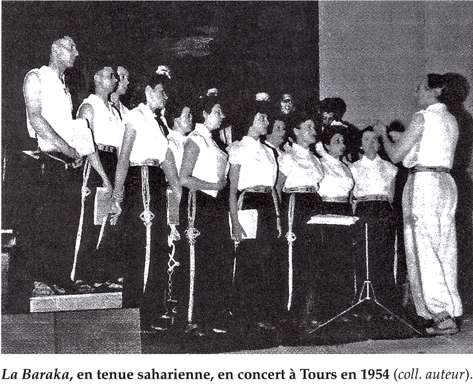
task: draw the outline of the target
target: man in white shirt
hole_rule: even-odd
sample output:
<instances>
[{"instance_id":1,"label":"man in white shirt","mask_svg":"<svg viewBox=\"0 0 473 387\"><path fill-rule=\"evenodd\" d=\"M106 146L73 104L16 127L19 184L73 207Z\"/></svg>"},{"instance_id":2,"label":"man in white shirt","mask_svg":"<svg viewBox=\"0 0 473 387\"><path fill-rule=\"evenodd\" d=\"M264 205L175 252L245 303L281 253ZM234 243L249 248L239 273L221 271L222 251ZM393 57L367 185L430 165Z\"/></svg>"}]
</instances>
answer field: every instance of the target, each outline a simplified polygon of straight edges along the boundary
<instances>
[{"instance_id":1,"label":"man in white shirt","mask_svg":"<svg viewBox=\"0 0 473 387\"><path fill-rule=\"evenodd\" d=\"M97 156L90 131L82 121L73 120L71 98L64 79L64 72L73 66L78 53L75 43L70 37L65 36L52 43L49 64L38 69L31 70L25 77L23 87L29 135L36 138L40 151L33 155L36 161L33 167L36 179L32 197L31 214L27 227L20 231L19 244L19 262L28 262L28 266L24 269L34 283L33 296L64 294L66 289L70 284L69 278L74 254L74 241L77 224L70 220L79 218L80 200L80 184L82 156L89 156L90 161Z\"/></svg>"}]
</instances>

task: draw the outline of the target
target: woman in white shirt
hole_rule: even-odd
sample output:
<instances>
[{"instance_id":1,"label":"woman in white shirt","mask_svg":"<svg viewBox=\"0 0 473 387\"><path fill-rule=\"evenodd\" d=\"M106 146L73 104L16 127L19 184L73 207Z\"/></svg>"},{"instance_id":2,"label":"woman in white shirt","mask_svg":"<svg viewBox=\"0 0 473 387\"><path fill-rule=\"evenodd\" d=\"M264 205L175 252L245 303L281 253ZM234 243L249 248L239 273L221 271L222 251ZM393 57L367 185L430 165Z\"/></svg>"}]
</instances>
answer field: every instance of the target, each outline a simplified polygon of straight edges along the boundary
<instances>
[{"instance_id":1,"label":"woman in white shirt","mask_svg":"<svg viewBox=\"0 0 473 387\"><path fill-rule=\"evenodd\" d=\"M174 257L175 261L179 262L179 266L175 266L171 274L172 294L172 298L177 302L177 306L178 318L185 322L187 318L187 307L189 296L189 246L185 234L187 223L188 189L183 186L180 201L168 187L168 223L178 230L179 240L174 241L175 250ZM167 121L171 127L167 137L169 144L168 152L172 153L173 164L176 168L176 175L180 170L184 153L184 149L188 134L193 128L193 118L189 102L183 99L172 98L174 99L166 105L166 111Z\"/></svg>"},{"instance_id":2,"label":"woman in white shirt","mask_svg":"<svg viewBox=\"0 0 473 387\"><path fill-rule=\"evenodd\" d=\"M457 286L457 247L455 223L455 215L457 203L457 188L451 173L459 132L457 121L443 102L451 91L446 75L428 74L417 87L416 94L418 106L422 109L415 113L408 128L395 143L389 140L385 125L377 124L374 130L382 135L384 146L388 155L393 162L403 161L403 165L411 170L403 192L403 210L406 257L411 293L418 316L427 320L433 320L434 326L427 328L427 333L434 335L455 334L460 330L455 319L462 315L462 305Z\"/></svg>"},{"instance_id":3,"label":"woman in white shirt","mask_svg":"<svg viewBox=\"0 0 473 387\"><path fill-rule=\"evenodd\" d=\"M287 147L287 151L279 158L280 174L278 180L278 189L282 188L284 213L287 244L287 272L288 284L285 302L287 310L293 312L294 316L304 324L310 322L310 305L313 301L313 280L316 270L313 257L316 252L315 245L315 232L313 225L307 225L307 220L320 208L320 198L317 192L323 175L322 166L318 158L310 151L309 147L314 144L316 134L314 121L308 116L299 114L294 121L295 127L288 133L294 140L292 147Z\"/></svg>"},{"instance_id":4,"label":"woman in white shirt","mask_svg":"<svg viewBox=\"0 0 473 387\"><path fill-rule=\"evenodd\" d=\"M145 327L150 327L158 330L163 328L160 324L160 318L166 310L164 295L167 289L168 235L166 213L166 193L167 181L176 195L180 196L180 188L174 165L169 157L168 143L162 129L155 120L154 111L164 108L167 98L165 90L166 78L154 73L144 89L146 102L140 104L129 112L123 141L118 159L113 196L113 204L111 222L115 224L119 215L124 225L122 248L126 250L128 259L124 282L123 299L123 307L140 307L142 322Z\"/></svg>"},{"instance_id":5,"label":"woman in white shirt","mask_svg":"<svg viewBox=\"0 0 473 387\"><path fill-rule=\"evenodd\" d=\"M395 285L394 259L395 255L395 221L392 203L394 197L395 183L398 168L390 162L382 159L378 153L380 147L378 135L373 132L373 127L367 127L360 133L361 141L360 151L362 158L349 166L355 183L353 191L354 215L361 218L368 223L368 236L370 276L377 299L392 310L400 306L399 292ZM361 287L366 276L365 261L365 235L363 231L359 236L357 260L357 283Z\"/></svg>"},{"instance_id":6,"label":"woman in white shirt","mask_svg":"<svg viewBox=\"0 0 473 387\"><path fill-rule=\"evenodd\" d=\"M212 132L219 129L225 116L217 96L205 96L200 101L197 112L195 129L189 134L186 142L179 176L182 186L190 190L186 213L188 218L185 234L189 244L190 266L188 321L187 332L199 335L210 333L225 333L227 329L224 313L229 304L232 265L231 254L232 247L229 235L228 212L227 203L221 192L227 182L226 176L228 156L218 146L212 138Z\"/></svg>"},{"instance_id":7,"label":"woman in white shirt","mask_svg":"<svg viewBox=\"0 0 473 387\"><path fill-rule=\"evenodd\" d=\"M256 106L248 113L247 135L230 146L229 151L230 175L230 213L232 228L232 237L238 244L236 249L235 292L235 310L236 318L243 324L248 323L262 329L273 329L272 323L276 316L274 305L271 300L272 296L271 291L274 274L273 269L277 266L273 261L272 249L274 242L280 233L279 212L275 186L277 170L277 164L272 150L260 142L260 137L266 134L269 123L267 116L267 103L261 102L255 102ZM252 239L243 239L252 235L247 235L239 221L238 210L251 210L257 213L256 228L256 236Z\"/></svg>"},{"instance_id":8,"label":"woman in white shirt","mask_svg":"<svg viewBox=\"0 0 473 387\"><path fill-rule=\"evenodd\" d=\"M352 251L352 227L337 225L321 225L320 253L316 255L318 270L316 281L316 318L322 320L332 317L348 306L354 298L355 292L354 264L351 255ZM322 132L321 139L325 150L321 162L324 175L320 183L318 192L322 200L320 214L352 215L349 199L354 183L349 168L341 160L345 151L345 142L346 127L334 125L328 127Z\"/></svg>"}]
</instances>

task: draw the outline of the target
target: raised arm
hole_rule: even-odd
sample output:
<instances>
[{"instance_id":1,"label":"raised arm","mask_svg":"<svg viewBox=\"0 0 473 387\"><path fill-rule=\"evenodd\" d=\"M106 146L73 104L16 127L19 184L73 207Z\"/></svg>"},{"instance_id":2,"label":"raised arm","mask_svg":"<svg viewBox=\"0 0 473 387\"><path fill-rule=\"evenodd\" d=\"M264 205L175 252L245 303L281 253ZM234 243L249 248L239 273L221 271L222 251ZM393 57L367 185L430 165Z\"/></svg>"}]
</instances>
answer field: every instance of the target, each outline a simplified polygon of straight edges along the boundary
<instances>
[{"instance_id":1,"label":"raised arm","mask_svg":"<svg viewBox=\"0 0 473 387\"><path fill-rule=\"evenodd\" d=\"M28 118L37 135L52 145L62 153L74 159L80 158L79 153L72 147L60 136L56 132L42 114L41 97L41 81L37 73L31 71L26 77L23 86L23 91Z\"/></svg>"},{"instance_id":2,"label":"raised arm","mask_svg":"<svg viewBox=\"0 0 473 387\"><path fill-rule=\"evenodd\" d=\"M403 160L407 154L418 141L422 135L424 127L424 116L420 113L415 113L408 128L401 135L397 142L393 142L389 139L386 128L382 123L378 122L374 128L375 132L381 135L386 152L393 163L397 163Z\"/></svg>"}]
</instances>

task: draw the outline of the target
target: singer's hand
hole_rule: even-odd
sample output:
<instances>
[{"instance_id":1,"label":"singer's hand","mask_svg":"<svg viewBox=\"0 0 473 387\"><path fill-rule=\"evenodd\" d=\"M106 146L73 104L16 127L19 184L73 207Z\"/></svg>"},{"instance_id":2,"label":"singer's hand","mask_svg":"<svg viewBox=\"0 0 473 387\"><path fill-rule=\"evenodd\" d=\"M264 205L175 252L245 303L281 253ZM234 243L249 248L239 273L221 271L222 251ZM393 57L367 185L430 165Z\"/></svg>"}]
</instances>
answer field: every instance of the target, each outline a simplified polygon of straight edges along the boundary
<instances>
[{"instance_id":1,"label":"singer's hand","mask_svg":"<svg viewBox=\"0 0 473 387\"><path fill-rule=\"evenodd\" d=\"M110 218L110 224L114 226L115 225L117 224L118 220L119 217L122 211L121 206L119 202L115 200L113 200L110 212L112 214Z\"/></svg>"}]
</instances>

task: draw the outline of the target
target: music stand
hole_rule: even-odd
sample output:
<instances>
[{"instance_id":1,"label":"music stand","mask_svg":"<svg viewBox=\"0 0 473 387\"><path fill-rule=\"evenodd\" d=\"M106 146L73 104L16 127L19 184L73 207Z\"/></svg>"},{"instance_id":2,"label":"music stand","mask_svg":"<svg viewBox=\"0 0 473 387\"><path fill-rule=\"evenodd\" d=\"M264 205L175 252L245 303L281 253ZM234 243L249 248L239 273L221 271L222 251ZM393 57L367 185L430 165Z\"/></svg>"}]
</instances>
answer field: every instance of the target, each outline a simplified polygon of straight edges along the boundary
<instances>
[{"instance_id":1,"label":"music stand","mask_svg":"<svg viewBox=\"0 0 473 387\"><path fill-rule=\"evenodd\" d=\"M365 264L366 276L357 302L330 319L307 332L307 335L311 335L319 330L339 318L366 302L372 302L379 308L380 308L399 321L404 325L420 335L423 334L408 322L389 309L377 300L372 283L370 279L369 260L369 254L368 249L369 245L368 234L368 223L365 221Z\"/></svg>"}]
</instances>

